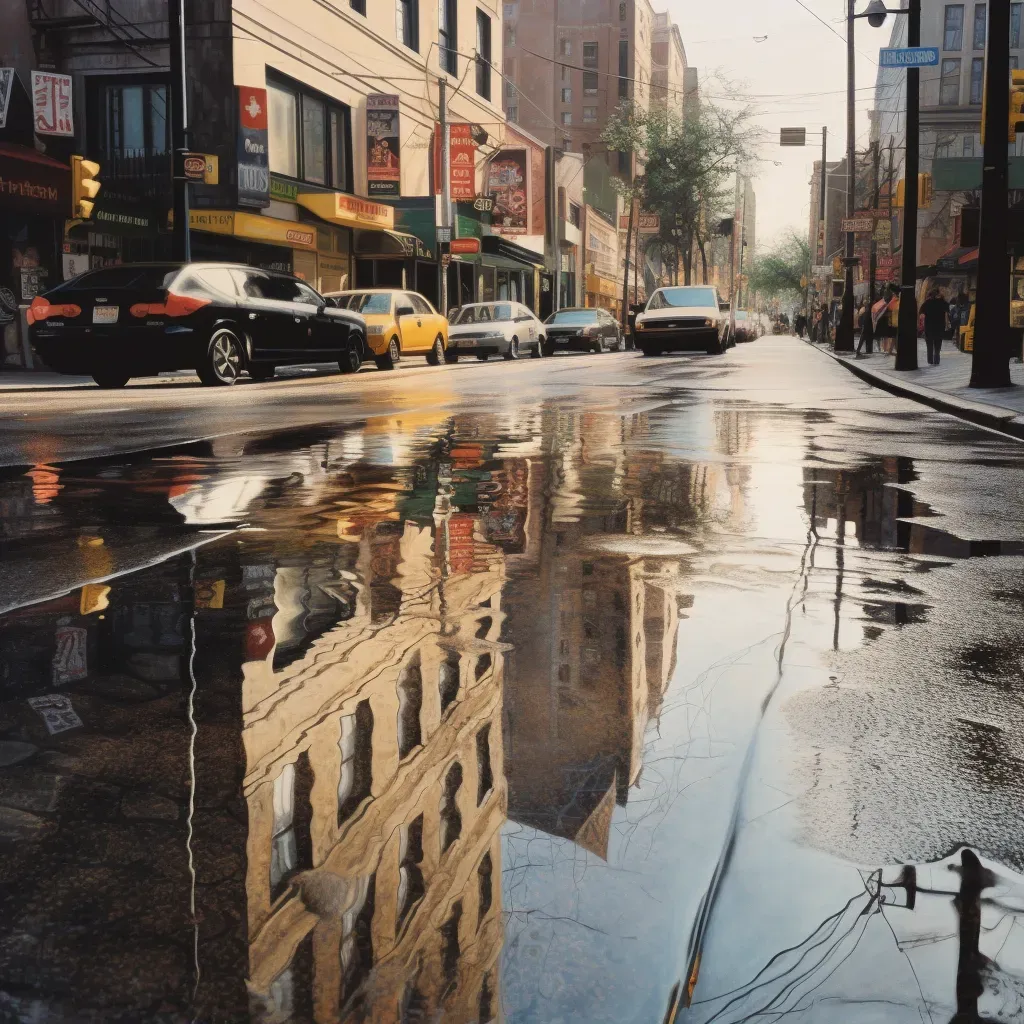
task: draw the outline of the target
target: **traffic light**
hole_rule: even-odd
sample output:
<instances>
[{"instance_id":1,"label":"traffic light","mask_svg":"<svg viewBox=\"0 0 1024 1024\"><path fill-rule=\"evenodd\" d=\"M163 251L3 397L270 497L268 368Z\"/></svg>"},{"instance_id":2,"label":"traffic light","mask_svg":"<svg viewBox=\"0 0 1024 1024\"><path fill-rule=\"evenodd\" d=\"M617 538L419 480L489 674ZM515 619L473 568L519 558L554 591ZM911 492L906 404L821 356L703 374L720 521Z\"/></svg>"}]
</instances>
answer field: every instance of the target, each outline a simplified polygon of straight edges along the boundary
<instances>
[{"instance_id":1,"label":"traffic light","mask_svg":"<svg viewBox=\"0 0 1024 1024\"><path fill-rule=\"evenodd\" d=\"M934 197L933 176L929 173L925 172L918 175L918 208L921 209L930 206ZM905 190L906 180L901 178L897 184L895 207L901 208L905 207Z\"/></svg>"},{"instance_id":2,"label":"traffic light","mask_svg":"<svg viewBox=\"0 0 1024 1024\"><path fill-rule=\"evenodd\" d=\"M1016 142L1016 134L1018 130L1024 131L1024 71L1018 70L1011 70L1008 139L1010 143Z\"/></svg>"},{"instance_id":3,"label":"traffic light","mask_svg":"<svg viewBox=\"0 0 1024 1024\"><path fill-rule=\"evenodd\" d=\"M71 158L72 182L72 217L82 219L87 219L91 217L94 206L94 201L101 188L101 184L96 178L100 171L100 164L74 154Z\"/></svg>"}]
</instances>

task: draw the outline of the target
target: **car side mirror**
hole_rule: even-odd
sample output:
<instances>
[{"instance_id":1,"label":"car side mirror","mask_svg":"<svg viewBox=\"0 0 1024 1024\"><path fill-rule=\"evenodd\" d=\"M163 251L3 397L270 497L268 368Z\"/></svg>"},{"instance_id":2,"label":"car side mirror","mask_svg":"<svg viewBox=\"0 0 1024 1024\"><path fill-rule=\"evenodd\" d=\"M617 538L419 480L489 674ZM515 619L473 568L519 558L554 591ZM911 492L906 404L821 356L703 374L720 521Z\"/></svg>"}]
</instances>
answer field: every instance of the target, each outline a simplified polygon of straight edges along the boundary
<instances>
[{"instance_id":1,"label":"car side mirror","mask_svg":"<svg viewBox=\"0 0 1024 1024\"><path fill-rule=\"evenodd\" d=\"M397 309L397 316L399 317L415 315L415 310L410 306L399 306Z\"/></svg>"}]
</instances>

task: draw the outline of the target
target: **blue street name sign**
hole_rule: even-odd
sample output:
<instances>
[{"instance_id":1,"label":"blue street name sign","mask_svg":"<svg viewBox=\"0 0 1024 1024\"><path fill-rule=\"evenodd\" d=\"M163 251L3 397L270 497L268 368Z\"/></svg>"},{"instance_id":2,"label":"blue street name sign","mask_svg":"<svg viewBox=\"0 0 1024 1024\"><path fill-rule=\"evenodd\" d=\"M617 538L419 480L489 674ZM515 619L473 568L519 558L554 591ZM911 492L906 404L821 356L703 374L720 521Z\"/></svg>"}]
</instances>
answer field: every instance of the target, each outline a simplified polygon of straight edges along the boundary
<instances>
[{"instance_id":1,"label":"blue street name sign","mask_svg":"<svg viewBox=\"0 0 1024 1024\"><path fill-rule=\"evenodd\" d=\"M939 51L937 47L909 47L905 48L881 48L879 66L887 68L894 68L935 66L939 64Z\"/></svg>"}]
</instances>

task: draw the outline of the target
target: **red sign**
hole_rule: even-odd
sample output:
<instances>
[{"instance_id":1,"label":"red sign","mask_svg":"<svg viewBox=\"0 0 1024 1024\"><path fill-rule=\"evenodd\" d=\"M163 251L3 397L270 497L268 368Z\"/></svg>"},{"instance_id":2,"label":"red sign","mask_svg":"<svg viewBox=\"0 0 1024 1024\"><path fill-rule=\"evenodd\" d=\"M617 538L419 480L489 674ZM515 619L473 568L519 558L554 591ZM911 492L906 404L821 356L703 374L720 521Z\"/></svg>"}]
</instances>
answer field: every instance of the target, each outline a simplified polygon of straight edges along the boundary
<instances>
[{"instance_id":1,"label":"red sign","mask_svg":"<svg viewBox=\"0 0 1024 1024\"><path fill-rule=\"evenodd\" d=\"M450 251L452 255L469 254L478 254L481 250L481 243L479 238L461 238L459 239L453 239L450 244Z\"/></svg>"},{"instance_id":2,"label":"red sign","mask_svg":"<svg viewBox=\"0 0 1024 1024\"><path fill-rule=\"evenodd\" d=\"M240 111L240 117L242 128L258 131L268 130L267 90L262 88L246 87L239 87Z\"/></svg>"},{"instance_id":3,"label":"red sign","mask_svg":"<svg viewBox=\"0 0 1024 1024\"><path fill-rule=\"evenodd\" d=\"M475 178L476 144L472 136L472 126L468 123L452 123L448 125L450 141L449 148L449 168L450 198L454 201L473 200L476 196ZM441 171L441 138L440 127L435 124L434 169L435 193L440 195L442 178Z\"/></svg>"}]
</instances>

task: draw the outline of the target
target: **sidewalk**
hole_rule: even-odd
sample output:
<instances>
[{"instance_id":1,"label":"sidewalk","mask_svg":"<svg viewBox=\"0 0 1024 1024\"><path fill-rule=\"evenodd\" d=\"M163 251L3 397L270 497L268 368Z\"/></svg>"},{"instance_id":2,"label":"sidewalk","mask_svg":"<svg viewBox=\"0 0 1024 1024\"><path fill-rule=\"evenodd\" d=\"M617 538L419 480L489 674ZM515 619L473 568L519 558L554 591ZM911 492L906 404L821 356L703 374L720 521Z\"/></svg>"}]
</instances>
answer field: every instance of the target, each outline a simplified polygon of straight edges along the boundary
<instances>
[{"instance_id":1,"label":"sidewalk","mask_svg":"<svg viewBox=\"0 0 1024 1024\"><path fill-rule=\"evenodd\" d=\"M918 340L918 370L897 372L894 368L895 356L877 353L857 358L847 353L837 353L819 346L813 346L844 365L853 373L873 385L975 423L1024 439L1024 365L1013 361L1010 365L1010 377L1016 387L1007 388L977 389L969 387L972 360L971 353L961 353L950 341L944 341L939 367L928 366L924 340Z\"/></svg>"}]
</instances>

